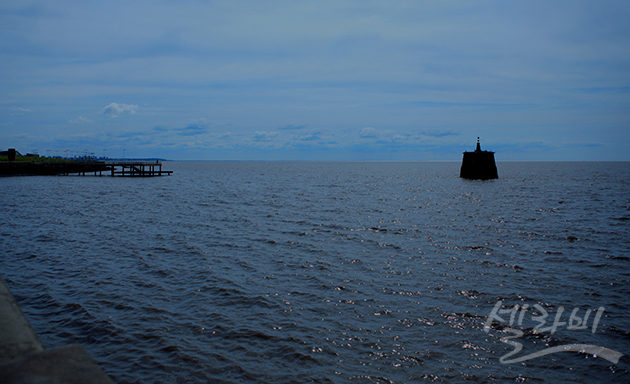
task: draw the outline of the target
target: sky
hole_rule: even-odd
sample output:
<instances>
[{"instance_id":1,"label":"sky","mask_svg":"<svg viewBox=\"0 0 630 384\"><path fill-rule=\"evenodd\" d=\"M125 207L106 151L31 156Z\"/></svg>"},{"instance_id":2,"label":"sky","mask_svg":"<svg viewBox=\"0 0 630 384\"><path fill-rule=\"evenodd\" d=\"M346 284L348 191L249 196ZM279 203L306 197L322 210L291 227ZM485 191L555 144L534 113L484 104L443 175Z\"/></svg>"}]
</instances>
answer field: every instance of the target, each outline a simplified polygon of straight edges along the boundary
<instances>
[{"instance_id":1,"label":"sky","mask_svg":"<svg viewBox=\"0 0 630 384\"><path fill-rule=\"evenodd\" d=\"M190 160L460 161L464 150L473 150L478 136L483 149L494 150L498 161L630 161L630 1L368 1L209 1L193 0L163 1L49 1L0 1L0 148L50 155L91 154L115 158L150 157Z\"/></svg>"}]
</instances>

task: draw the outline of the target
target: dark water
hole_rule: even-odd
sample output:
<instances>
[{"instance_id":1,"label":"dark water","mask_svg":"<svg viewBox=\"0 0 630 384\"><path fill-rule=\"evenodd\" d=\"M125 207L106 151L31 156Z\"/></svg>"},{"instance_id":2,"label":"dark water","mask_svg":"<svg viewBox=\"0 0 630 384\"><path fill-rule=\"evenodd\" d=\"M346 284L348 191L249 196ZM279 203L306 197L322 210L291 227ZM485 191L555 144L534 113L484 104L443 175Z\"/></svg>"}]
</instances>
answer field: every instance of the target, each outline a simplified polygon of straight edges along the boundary
<instances>
[{"instance_id":1,"label":"dark water","mask_svg":"<svg viewBox=\"0 0 630 384\"><path fill-rule=\"evenodd\" d=\"M17 177L0 179L2 216L0 231L0 272L48 349L80 342L115 382L319 383L506 382L630 382L630 359L625 355L615 364L587 353L563 352L505 365L499 359L514 349L499 338L512 335L498 320L484 332L484 324L498 300L506 307L529 305L516 329L524 331L520 356L564 344L593 344L630 355L630 163L498 163L500 180L484 182L459 179L459 163L176 162L165 167L176 172L170 177L143 179L100 177ZM548 311L547 327L564 307L555 332L534 333L536 304ZM587 329L567 329L573 309L580 318L591 308ZM593 333L595 310L605 308Z\"/></svg>"}]
</instances>

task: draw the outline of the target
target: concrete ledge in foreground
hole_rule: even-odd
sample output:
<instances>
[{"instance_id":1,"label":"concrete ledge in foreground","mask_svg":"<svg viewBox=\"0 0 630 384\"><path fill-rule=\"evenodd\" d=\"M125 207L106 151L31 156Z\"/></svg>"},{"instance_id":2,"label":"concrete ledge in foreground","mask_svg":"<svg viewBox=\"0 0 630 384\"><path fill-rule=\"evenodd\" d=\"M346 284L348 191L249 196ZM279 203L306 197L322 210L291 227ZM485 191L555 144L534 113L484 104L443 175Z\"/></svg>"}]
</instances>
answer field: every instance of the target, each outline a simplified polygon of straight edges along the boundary
<instances>
[{"instance_id":1,"label":"concrete ledge in foreground","mask_svg":"<svg viewBox=\"0 0 630 384\"><path fill-rule=\"evenodd\" d=\"M109 378L91 359L82 346L75 344L46 351L26 319L14 298L0 276L0 383L39 384L83 383L106 384L113 384Z\"/></svg>"},{"instance_id":2,"label":"concrete ledge in foreground","mask_svg":"<svg viewBox=\"0 0 630 384\"><path fill-rule=\"evenodd\" d=\"M44 349L42 344L26 319L8 288L0 276L0 362L18 357L27 354L42 352Z\"/></svg>"}]
</instances>

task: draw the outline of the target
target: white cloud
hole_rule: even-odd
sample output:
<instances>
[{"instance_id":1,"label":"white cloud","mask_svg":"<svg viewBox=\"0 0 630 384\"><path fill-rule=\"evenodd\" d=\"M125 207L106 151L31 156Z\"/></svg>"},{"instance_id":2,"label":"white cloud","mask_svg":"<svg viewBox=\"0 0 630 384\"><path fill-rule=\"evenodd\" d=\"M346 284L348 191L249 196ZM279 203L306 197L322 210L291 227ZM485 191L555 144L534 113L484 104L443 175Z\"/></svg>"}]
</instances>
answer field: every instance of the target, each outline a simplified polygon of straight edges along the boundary
<instances>
[{"instance_id":1,"label":"white cloud","mask_svg":"<svg viewBox=\"0 0 630 384\"><path fill-rule=\"evenodd\" d=\"M364 139L375 140L376 142L383 143L390 143L406 141L412 140L416 140L417 136L412 135L408 133L402 132L396 132L392 130L386 129L378 129L371 127L363 127L359 132L359 138Z\"/></svg>"},{"instance_id":2,"label":"white cloud","mask_svg":"<svg viewBox=\"0 0 630 384\"><path fill-rule=\"evenodd\" d=\"M131 114L135 114L138 108L138 105L134 105L121 103L122 104L115 103L111 103L103 109L101 113L105 114L112 118L124 115Z\"/></svg>"},{"instance_id":3,"label":"white cloud","mask_svg":"<svg viewBox=\"0 0 630 384\"><path fill-rule=\"evenodd\" d=\"M269 142L277 136L277 132L256 131L254 134L253 141L260 142Z\"/></svg>"},{"instance_id":4,"label":"white cloud","mask_svg":"<svg viewBox=\"0 0 630 384\"><path fill-rule=\"evenodd\" d=\"M11 109L19 112L31 112L32 110L28 108L18 107L11 107Z\"/></svg>"},{"instance_id":5,"label":"white cloud","mask_svg":"<svg viewBox=\"0 0 630 384\"><path fill-rule=\"evenodd\" d=\"M205 121L205 119L200 119L191 122L187 126L183 128L179 128L175 129L178 133L178 135L185 136L192 136L204 134L208 132L210 128L210 124Z\"/></svg>"},{"instance_id":6,"label":"white cloud","mask_svg":"<svg viewBox=\"0 0 630 384\"><path fill-rule=\"evenodd\" d=\"M429 137L440 138L448 136L459 136L459 132L449 131L424 131L426 132L422 132L422 134Z\"/></svg>"},{"instance_id":7,"label":"white cloud","mask_svg":"<svg viewBox=\"0 0 630 384\"><path fill-rule=\"evenodd\" d=\"M371 127L363 127L359 133L359 137L364 138L378 138L379 134L375 128Z\"/></svg>"},{"instance_id":8,"label":"white cloud","mask_svg":"<svg viewBox=\"0 0 630 384\"><path fill-rule=\"evenodd\" d=\"M295 125L289 124L278 128L280 130L301 130L309 126L307 125L309 124Z\"/></svg>"},{"instance_id":9,"label":"white cloud","mask_svg":"<svg viewBox=\"0 0 630 384\"><path fill-rule=\"evenodd\" d=\"M94 122L88 118L86 118L82 116L79 116L74 119L69 120L68 123L73 124L91 124Z\"/></svg>"},{"instance_id":10,"label":"white cloud","mask_svg":"<svg viewBox=\"0 0 630 384\"><path fill-rule=\"evenodd\" d=\"M314 141L323 140L325 135L320 131L314 131L306 132L300 135L293 136L295 140L304 141Z\"/></svg>"}]
</instances>

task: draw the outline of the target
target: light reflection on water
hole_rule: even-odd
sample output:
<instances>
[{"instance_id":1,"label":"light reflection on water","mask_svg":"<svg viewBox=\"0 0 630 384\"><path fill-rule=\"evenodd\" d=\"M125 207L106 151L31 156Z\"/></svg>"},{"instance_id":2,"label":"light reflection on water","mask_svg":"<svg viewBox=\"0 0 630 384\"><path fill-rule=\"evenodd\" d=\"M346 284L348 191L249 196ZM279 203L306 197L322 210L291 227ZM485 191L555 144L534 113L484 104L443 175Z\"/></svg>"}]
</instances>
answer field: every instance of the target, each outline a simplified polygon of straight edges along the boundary
<instances>
[{"instance_id":1,"label":"light reflection on water","mask_svg":"<svg viewBox=\"0 0 630 384\"><path fill-rule=\"evenodd\" d=\"M2 274L47 348L80 342L116 382L329 382L504 381L533 380L545 382L629 381L627 356L616 365L586 354L558 353L521 364L503 365L498 359L513 349L498 339L510 335L497 324L490 333L482 328L495 303L541 305L553 316L561 305L567 310L607 308L596 331L559 329L553 334L533 334L531 315L522 323L524 354L562 344L590 343L630 353L627 290L629 277L630 171L629 163L498 163L500 180L483 182L458 179L459 163L173 162L166 167L176 172L168 177L145 179L98 177L19 177L2 179L6 192L0 199L11 224L0 227L3 251Z\"/></svg>"}]
</instances>

